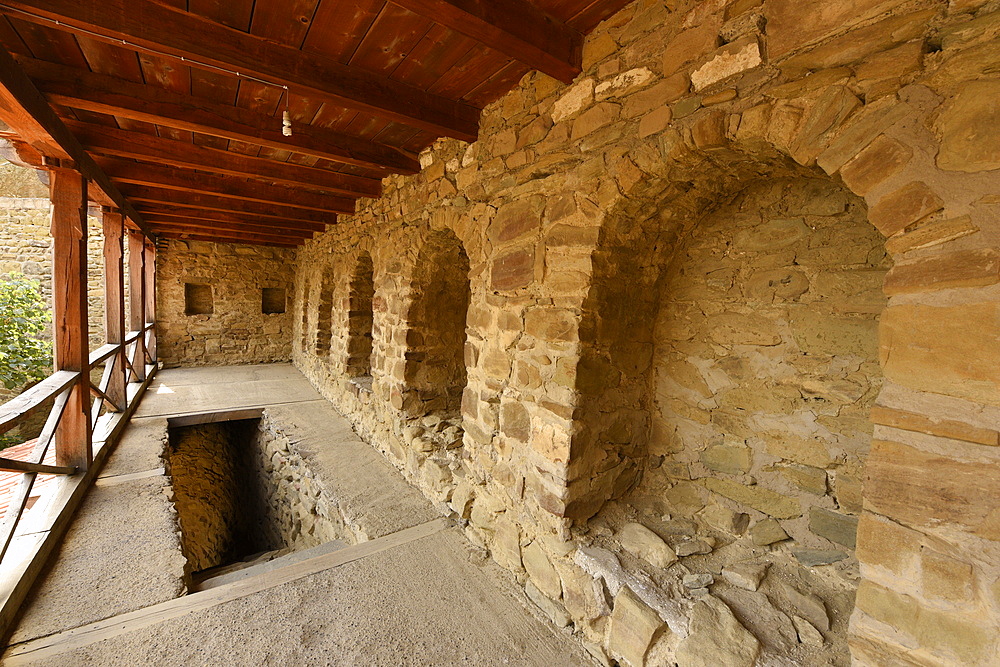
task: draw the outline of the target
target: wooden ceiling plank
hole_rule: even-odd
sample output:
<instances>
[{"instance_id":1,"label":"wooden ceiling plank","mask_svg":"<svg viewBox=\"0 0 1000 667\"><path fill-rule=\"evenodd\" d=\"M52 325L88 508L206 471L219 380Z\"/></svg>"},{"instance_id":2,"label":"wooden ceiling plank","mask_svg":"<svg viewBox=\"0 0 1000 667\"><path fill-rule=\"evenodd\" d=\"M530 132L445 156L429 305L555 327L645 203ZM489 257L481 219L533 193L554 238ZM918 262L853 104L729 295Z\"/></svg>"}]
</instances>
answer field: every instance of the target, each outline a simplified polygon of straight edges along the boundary
<instances>
[{"instance_id":1,"label":"wooden ceiling plank","mask_svg":"<svg viewBox=\"0 0 1000 667\"><path fill-rule=\"evenodd\" d=\"M356 202L350 198L322 193L283 185L251 181L240 178L137 162L121 158L96 156L95 161L105 169L116 183L155 187L175 193L180 192L198 195L258 203L267 206L277 206L303 209L323 214L331 212L353 214Z\"/></svg>"},{"instance_id":2,"label":"wooden ceiling plank","mask_svg":"<svg viewBox=\"0 0 1000 667\"><path fill-rule=\"evenodd\" d=\"M122 186L123 192L140 208L151 206L183 206L219 212L253 215L265 218L295 220L319 224L331 224L336 218L337 214L329 211L322 212L243 200L196 193L187 193L148 186Z\"/></svg>"},{"instance_id":3,"label":"wooden ceiling plank","mask_svg":"<svg viewBox=\"0 0 1000 667\"><path fill-rule=\"evenodd\" d=\"M495 50L566 83L571 83L582 70L582 53L583 37L580 32L548 15L527 0L390 0L391 2L470 37Z\"/></svg>"},{"instance_id":4,"label":"wooden ceiling plank","mask_svg":"<svg viewBox=\"0 0 1000 667\"><path fill-rule=\"evenodd\" d=\"M302 231L319 232L324 232L327 223L332 224L336 222L335 216L324 222L313 222L298 220L287 220L279 217L273 218L234 212L225 212L209 210L186 205L179 202L175 204L140 203L136 205L143 214L145 218L150 220L156 217L163 217L234 223L243 223L278 228L293 229Z\"/></svg>"},{"instance_id":5,"label":"wooden ceiling plank","mask_svg":"<svg viewBox=\"0 0 1000 667\"><path fill-rule=\"evenodd\" d=\"M295 152L340 163L398 173L414 174L419 171L419 162L392 147L363 140L351 135L297 123L290 138L282 135L279 118L247 109L216 103L189 95L180 94L155 86L127 81L115 77L68 68L38 60L21 57L17 60L51 102L77 109L108 114L281 150Z\"/></svg>"},{"instance_id":6,"label":"wooden ceiling plank","mask_svg":"<svg viewBox=\"0 0 1000 667\"><path fill-rule=\"evenodd\" d=\"M247 177L296 185L357 197L378 197L381 193L381 180L353 176L326 170L246 156L231 152L197 146L173 140L67 121L70 128L90 151L98 154L141 159L178 167L198 169L214 173Z\"/></svg>"},{"instance_id":7,"label":"wooden ceiling plank","mask_svg":"<svg viewBox=\"0 0 1000 667\"><path fill-rule=\"evenodd\" d=\"M77 0L6 0L0 11L9 12L11 8L31 13L19 15L31 21L57 20L64 24L61 28L78 31L85 30L97 32L109 41L126 40L144 49L191 59L193 67L204 64L240 72L295 89L298 93L417 127L434 130L442 135L472 141L476 139L480 110L472 106L433 94L397 81L343 65L331 59L245 33L193 14L148 0L103 0L99 3L82 3Z\"/></svg>"},{"instance_id":8,"label":"wooden ceiling plank","mask_svg":"<svg viewBox=\"0 0 1000 667\"><path fill-rule=\"evenodd\" d=\"M9 53L0 47L0 117L20 138L47 157L71 160L82 175L107 195L115 206L121 209L126 216L147 235L152 234L139 214L106 174L87 153L79 141L63 122Z\"/></svg>"}]
</instances>

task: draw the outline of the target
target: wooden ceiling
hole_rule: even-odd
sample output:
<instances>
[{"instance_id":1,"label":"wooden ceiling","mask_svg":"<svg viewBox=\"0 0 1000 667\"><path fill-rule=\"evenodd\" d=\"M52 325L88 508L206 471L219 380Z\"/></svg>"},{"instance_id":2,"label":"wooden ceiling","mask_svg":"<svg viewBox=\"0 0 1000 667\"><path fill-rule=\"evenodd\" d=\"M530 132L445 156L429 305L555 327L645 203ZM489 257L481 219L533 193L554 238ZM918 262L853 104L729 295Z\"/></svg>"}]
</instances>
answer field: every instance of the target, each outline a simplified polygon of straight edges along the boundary
<instances>
[{"instance_id":1,"label":"wooden ceiling","mask_svg":"<svg viewBox=\"0 0 1000 667\"><path fill-rule=\"evenodd\" d=\"M568 82L580 72L583 36L631 0L147 0L0 0L0 44L16 62L0 52L0 119L10 127L0 133L14 144L23 160L40 165L44 158L71 158L99 188L94 200L123 209L133 224L156 236L297 246L335 220L337 213L353 213L356 199L381 195L381 178L393 173L412 174L420 169L415 155L441 136L475 141L481 109L511 89L532 68ZM285 110L293 123L291 137L281 133ZM38 91L59 117L50 119Z\"/></svg>"}]
</instances>

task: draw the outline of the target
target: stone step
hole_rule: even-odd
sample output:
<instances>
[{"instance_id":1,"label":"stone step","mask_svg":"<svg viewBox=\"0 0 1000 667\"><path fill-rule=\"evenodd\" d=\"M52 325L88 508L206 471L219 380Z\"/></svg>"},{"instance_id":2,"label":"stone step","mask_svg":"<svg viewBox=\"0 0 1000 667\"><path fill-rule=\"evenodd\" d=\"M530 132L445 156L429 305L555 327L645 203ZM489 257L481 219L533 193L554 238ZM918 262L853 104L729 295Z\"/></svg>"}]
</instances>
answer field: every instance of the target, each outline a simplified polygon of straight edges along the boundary
<instances>
[{"instance_id":1,"label":"stone step","mask_svg":"<svg viewBox=\"0 0 1000 667\"><path fill-rule=\"evenodd\" d=\"M311 548L290 552L286 549L261 554L248 561L244 561L223 566L206 571L200 574L208 574L203 578L199 577L192 585L191 592L203 591L265 573L270 572L301 562L308 559L338 551L347 547L346 543L338 540L334 540Z\"/></svg>"}]
</instances>

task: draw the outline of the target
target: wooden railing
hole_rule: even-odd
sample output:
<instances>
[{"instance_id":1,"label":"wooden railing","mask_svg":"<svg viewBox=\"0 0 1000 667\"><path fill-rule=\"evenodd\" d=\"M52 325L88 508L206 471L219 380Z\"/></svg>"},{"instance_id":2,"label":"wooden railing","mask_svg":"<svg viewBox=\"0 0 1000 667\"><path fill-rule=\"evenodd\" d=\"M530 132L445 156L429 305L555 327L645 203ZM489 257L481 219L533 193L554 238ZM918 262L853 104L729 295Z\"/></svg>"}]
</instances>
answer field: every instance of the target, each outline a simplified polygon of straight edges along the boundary
<instances>
[{"instance_id":1,"label":"wooden railing","mask_svg":"<svg viewBox=\"0 0 1000 667\"><path fill-rule=\"evenodd\" d=\"M55 161L50 168L52 198L54 374L0 406L0 435L7 432L41 410L49 409L43 428L25 461L0 456L0 471L21 473L0 526L0 637L6 636L28 591L64 535L74 513L124 429L156 371L155 286L155 245L138 230L125 230L125 218L118 209L103 209L104 250L104 327L106 344L92 351L88 351L87 254L87 181L70 166ZM37 502L27 511L38 475L55 475ZM127 237L129 277L126 296L125 242ZM55 465L46 462L47 453L55 456ZM126 329L126 300L129 307L128 333Z\"/></svg>"}]
</instances>

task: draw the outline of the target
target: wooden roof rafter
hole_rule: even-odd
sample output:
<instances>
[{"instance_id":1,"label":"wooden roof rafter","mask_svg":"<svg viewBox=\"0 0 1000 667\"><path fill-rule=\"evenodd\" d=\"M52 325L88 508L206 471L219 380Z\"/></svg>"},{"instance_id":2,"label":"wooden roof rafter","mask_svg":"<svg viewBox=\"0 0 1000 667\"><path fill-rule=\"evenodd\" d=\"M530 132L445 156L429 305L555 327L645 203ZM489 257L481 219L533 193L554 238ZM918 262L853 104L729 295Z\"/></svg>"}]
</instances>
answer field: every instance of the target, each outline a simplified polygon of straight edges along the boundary
<instances>
[{"instance_id":1,"label":"wooden roof rafter","mask_svg":"<svg viewBox=\"0 0 1000 667\"><path fill-rule=\"evenodd\" d=\"M280 119L267 114L235 106L216 103L206 99L177 93L159 87L28 58L21 56L16 59L52 103L70 107L258 145L269 148L289 151L344 164L379 170L385 175L389 173L413 174L419 172L419 164L415 158L393 147L371 142L355 136L297 122L291 136L282 135Z\"/></svg>"},{"instance_id":2,"label":"wooden roof rafter","mask_svg":"<svg viewBox=\"0 0 1000 667\"><path fill-rule=\"evenodd\" d=\"M157 191L157 195L166 198L155 200L166 202L197 199L211 201L225 209L230 208L236 202L257 204L261 207L272 206L276 208L301 209L322 214L333 213L354 213L355 201L347 197L284 185L175 167L167 167L121 158L97 155L94 159L126 193L136 190L132 186L143 186L147 192Z\"/></svg>"},{"instance_id":3,"label":"wooden roof rafter","mask_svg":"<svg viewBox=\"0 0 1000 667\"><path fill-rule=\"evenodd\" d=\"M145 160L178 167L194 169L225 175L254 178L355 197L377 197L381 195L381 180L356 176L329 170L245 155L236 152L198 146L181 141L85 123L67 120L66 124L90 151L97 154Z\"/></svg>"},{"instance_id":4,"label":"wooden roof rafter","mask_svg":"<svg viewBox=\"0 0 1000 667\"><path fill-rule=\"evenodd\" d=\"M75 31L93 39L120 44L159 56L175 57L196 68L237 72L278 88L287 88L312 98L446 136L472 141L477 137L480 110L471 105L434 94L398 81L343 64L333 59L255 36L180 9L148 0L103 0L99 3L82 3L77 0L2 0L0 13L12 13L21 19L34 22L58 21L60 29Z\"/></svg>"}]
</instances>

